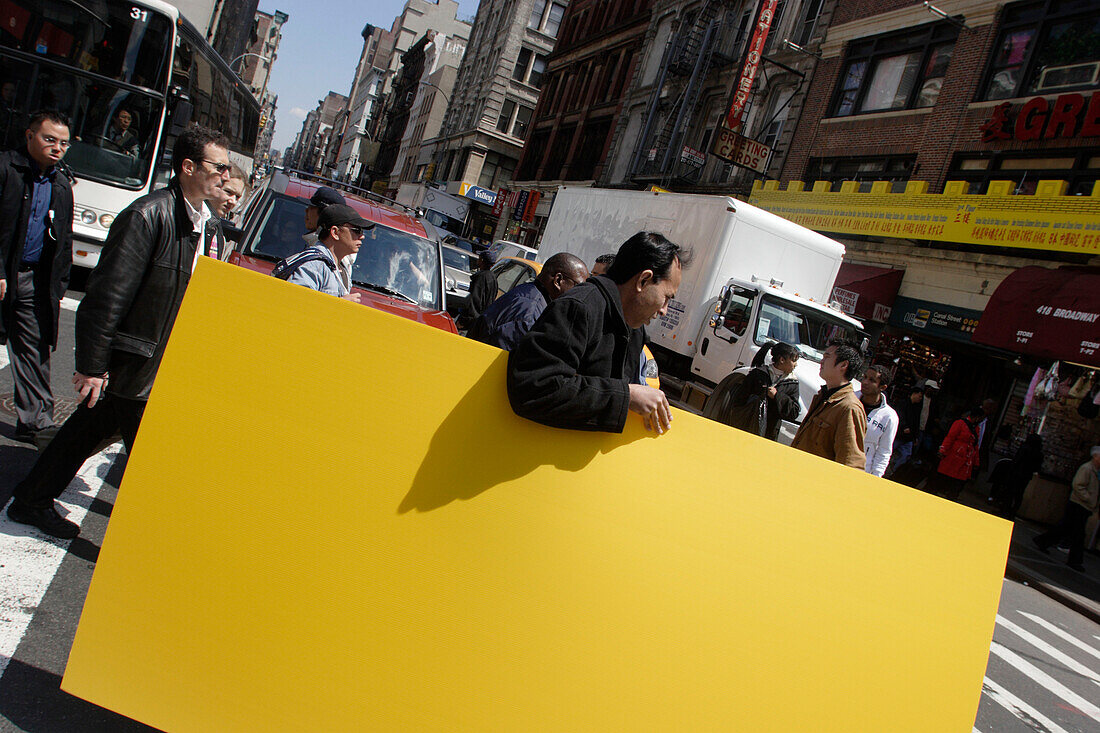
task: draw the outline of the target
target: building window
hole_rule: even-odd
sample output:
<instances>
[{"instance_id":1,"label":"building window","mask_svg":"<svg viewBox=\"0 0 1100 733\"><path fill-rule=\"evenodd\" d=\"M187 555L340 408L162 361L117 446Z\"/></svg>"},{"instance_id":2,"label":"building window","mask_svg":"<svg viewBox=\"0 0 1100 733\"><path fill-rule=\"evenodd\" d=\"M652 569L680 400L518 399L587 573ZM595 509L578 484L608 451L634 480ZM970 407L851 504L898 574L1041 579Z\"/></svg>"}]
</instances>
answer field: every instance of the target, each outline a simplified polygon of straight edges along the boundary
<instances>
[{"instance_id":1,"label":"building window","mask_svg":"<svg viewBox=\"0 0 1100 733\"><path fill-rule=\"evenodd\" d=\"M928 107L935 105L959 29L948 23L936 23L899 33L858 40L851 43L833 102L833 116L844 116L892 110Z\"/></svg>"},{"instance_id":2,"label":"building window","mask_svg":"<svg viewBox=\"0 0 1100 733\"><path fill-rule=\"evenodd\" d=\"M523 48L519 54L511 77L516 81L527 84L536 88L541 88L543 76L546 68L547 56L534 53L531 49Z\"/></svg>"},{"instance_id":3,"label":"building window","mask_svg":"<svg viewBox=\"0 0 1100 733\"><path fill-rule=\"evenodd\" d=\"M807 0L801 17L793 30L793 34L796 39L796 43L801 46L809 43L813 35L822 6L824 0Z\"/></svg>"},{"instance_id":4,"label":"building window","mask_svg":"<svg viewBox=\"0 0 1100 733\"><path fill-rule=\"evenodd\" d=\"M483 188L496 189L512 178L517 161L506 156L491 151L486 154L477 185Z\"/></svg>"},{"instance_id":5,"label":"building window","mask_svg":"<svg viewBox=\"0 0 1100 733\"><path fill-rule=\"evenodd\" d=\"M991 53L983 99L1001 99L1095 87L1100 81L1100 15L1095 4L1078 0L1046 0L1046 2L1027 2L1011 4L1005 7L1001 31Z\"/></svg>"},{"instance_id":6,"label":"building window","mask_svg":"<svg viewBox=\"0 0 1100 733\"><path fill-rule=\"evenodd\" d=\"M497 122L496 129L501 132L518 138L525 139L528 130L533 112L532 108L517 104L510 100L506 100L502 106L500 115Z\"/></svg>"},{"instance_id":7,"label":"building window","mask_svg":"<svg viewBox=\"0 0 1100 733\"><path fill-rule=\"evenodd\" d=\"M834 184L853 180L861 182L860 191L870 191L872 181L890 181L897 184L893 190L901 190L909 179L915 162L915 156L874 156L872 157L855 157L811 159L807 167L807 179L811 181L828 181Z\"/></svg>"},{"instance_id":8,"label":"building window","mask_svg":"<svg viewBox=\"0 0 1100 733\"><path fill-rule=\"evenodd\" d=\"M556 2L547 2L547 0L535 0L529 20L528 27L532 29L553 37L557 37L566 5Z\"/></svg>"},{"instance_id":9,"label":"building window","mask_svg":"<svg viewBox=\"0 0 1100 733\"><path fill-rule=\"evenodd\" d=\"M970 182L969 194L982 194L986 192L991 181L1012 181L1015 194L1034 194L1040 180L1065 180L1068 184L1067 194L1089 196L1095 183L1100 179L1100 148L1089 149L1032 151L1001 151L983 154L956 154L946 179Z\"/></svg>"}]
</instances>

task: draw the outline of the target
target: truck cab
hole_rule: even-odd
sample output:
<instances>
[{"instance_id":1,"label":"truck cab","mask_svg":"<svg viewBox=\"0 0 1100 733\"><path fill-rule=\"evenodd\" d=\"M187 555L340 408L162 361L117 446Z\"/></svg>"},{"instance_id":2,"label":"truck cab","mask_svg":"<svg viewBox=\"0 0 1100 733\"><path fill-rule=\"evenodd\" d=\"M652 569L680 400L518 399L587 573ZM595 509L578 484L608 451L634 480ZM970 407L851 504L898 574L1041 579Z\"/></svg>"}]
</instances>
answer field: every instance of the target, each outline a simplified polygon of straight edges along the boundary
<instances>
[{"instance_id":1,"label":"truck cab","mask_svg":"<svg viewBox=\"0 0 1100 733\"><path fill-rule=\"evenodd\" d=\"M701 410L714 387L732 372L747 374L756 353L770 341L782 341L795 346L801 354L795 374L800 384L801 420L810 402L823 383L818 372L822 355L829 341L835 338L847 338L859 344L865 339L861 322L834 308L784 290L778 283L730 278L712 302L712 315L701 324L696 340L698 347L691 362L691 379L682 387L681 402L687 407ZM797 425L788 424L781 427L781 438L789 442Z\"/></svg>"}]
</instances>

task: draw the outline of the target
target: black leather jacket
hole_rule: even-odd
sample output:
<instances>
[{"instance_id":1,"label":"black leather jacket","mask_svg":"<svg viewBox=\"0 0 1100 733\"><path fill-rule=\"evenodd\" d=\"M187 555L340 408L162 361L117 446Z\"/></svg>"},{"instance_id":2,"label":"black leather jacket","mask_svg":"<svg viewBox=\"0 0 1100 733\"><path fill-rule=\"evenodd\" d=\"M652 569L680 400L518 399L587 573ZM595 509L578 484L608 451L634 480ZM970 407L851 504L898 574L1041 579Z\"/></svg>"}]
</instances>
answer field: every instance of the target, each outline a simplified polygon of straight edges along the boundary
<instances>
[{"instance_id":1,"label":"black leather jacket","mask_svg":"<svg viewBox=\"0 0 1100 733\"><path fill-rule=\"evenodd\" d=\"M33 176L38 171L25 150L13 150L0 153L0 278L8 281L7 293L0 305L0 344L5 343L7 327L12 316L11 308L16 274L23 257L30 210L29 202L33 191ZM72 261L72 238L73 194L70 182L59 170L52 173L52 189L50 210L54 213L46 232L39 274L41 286L36 292L44 306L49 309L51 317L39 323L46 341L56 348L59 313L59 302L67 289Z\"/></svg>"},{"instance_id":2,"label":"black leather jacket","mask_svg":"<svg viewBox=\"0 0 1100 733\"><path fill-rule=\"evenodd\" d=\"M88 376L109 376L107 391L116 396L132 399L147 399L170 333L191 275L198 237L188 216L185 202L177 182L173 180L168 187L139 198L118 215L110 229L97 266L88 279L86 292L76 316L76 370ZM213 218L207 226L206 237L222 237Z\"/></svg>"}]
</instances>

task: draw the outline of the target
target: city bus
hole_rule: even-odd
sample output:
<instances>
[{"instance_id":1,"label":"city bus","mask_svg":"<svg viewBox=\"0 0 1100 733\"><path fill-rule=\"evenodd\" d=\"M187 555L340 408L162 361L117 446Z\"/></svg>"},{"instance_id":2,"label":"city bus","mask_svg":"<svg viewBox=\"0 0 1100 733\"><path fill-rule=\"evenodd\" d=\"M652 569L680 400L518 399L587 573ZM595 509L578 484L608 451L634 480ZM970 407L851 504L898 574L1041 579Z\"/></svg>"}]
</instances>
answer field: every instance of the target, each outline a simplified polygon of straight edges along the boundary
<instances>
[{"instance_id":1,"label":"city bus","mask_svg":"<svg viewBox=\"0 0 1100 733\"><path fill-rule=\"evenodd\" d=\"M74 265L92 269L98 261L100 249L113 218L134 199L167 183L170 176L170 152L175 137L191 121L225 132L231 142L230 158L250 174L261 108L247 87L178 9L158 0L0 0L0 149L23 147L28 116L38 109L56 109L71 118L71 146L63 161L74 180Z\"/></svg>"}]
</instances>

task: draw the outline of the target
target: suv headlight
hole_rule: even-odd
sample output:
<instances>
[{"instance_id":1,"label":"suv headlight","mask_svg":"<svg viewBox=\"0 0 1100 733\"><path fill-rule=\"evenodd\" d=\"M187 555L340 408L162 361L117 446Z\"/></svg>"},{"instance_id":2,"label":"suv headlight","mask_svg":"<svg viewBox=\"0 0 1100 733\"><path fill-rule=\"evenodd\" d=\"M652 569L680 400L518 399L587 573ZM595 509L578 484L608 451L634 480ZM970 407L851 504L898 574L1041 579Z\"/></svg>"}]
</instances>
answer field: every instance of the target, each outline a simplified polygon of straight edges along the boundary
<instances>
[{"instance_id":1,"label":"suv headlight","mask_svg":"<svg viewBox=\"0 0 1100 733\"><path fill-rule=\"evenodd\" d=\"M80 215L81 221L85 224L90 226L95 224L97 220L97 216L95 212L89 209L82 211Z\"/></svg>"}]
</instances>

